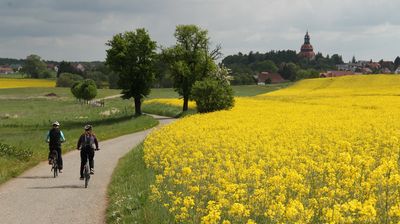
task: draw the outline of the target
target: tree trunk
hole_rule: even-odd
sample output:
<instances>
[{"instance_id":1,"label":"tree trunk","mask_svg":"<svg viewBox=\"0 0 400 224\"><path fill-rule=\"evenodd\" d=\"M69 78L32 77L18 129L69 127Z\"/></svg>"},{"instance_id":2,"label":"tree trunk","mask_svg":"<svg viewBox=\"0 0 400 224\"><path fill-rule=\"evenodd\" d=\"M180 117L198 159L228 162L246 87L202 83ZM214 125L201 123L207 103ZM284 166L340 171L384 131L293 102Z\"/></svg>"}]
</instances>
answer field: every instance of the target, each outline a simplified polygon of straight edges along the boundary
<instances>
[{"instance_id":1,"label":"tree trunk","mask_svg":"<svg viewBox=\"0 0 400 224\"><path fill-rule=\"evenodd\" d=\"M184 112L188 110L188 105L189 97L188 96L184 96L183 111Z\"/></svg>"},{"instance_id":2,"label":"tree trunk","mask_svg":"<svg viewBox=\"0 0 400 224\"><path fill-rule=\"evenodd\" d=\"M142 115L141 108L141 98L139 97L134 97L135 109L135 116L139 116Z\"/></svg>"}]
</instances>

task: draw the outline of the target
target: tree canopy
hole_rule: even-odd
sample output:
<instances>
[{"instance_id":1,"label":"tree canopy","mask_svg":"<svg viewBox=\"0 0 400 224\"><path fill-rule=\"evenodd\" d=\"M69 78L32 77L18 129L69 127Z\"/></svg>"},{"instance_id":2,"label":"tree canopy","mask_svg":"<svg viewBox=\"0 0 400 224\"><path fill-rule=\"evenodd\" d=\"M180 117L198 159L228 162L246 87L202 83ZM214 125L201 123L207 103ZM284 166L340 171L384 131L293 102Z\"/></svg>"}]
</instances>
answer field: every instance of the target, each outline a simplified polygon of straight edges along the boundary
<instances>
[{"instance_id":1,"label":"tree canopy","mask_svg":"<svg viewBox=\"0 0 400 224\"><path fill-rule=\"evenodd\" d=\"M163 50L164 59L168 62L171 76L173 77L175 90L183 97L183 111L188 111L188 103L191 93L192 87L195 82L203 79L209 75L217 66L213 60L220 55L220 48L218 47L210 52L209 47L209 42L208 31L195 25L177 25L174 35L176 39L176 44L172 47Z\"/></svg>"},{"instance_id":2,"label":"tree canopy","mask_svg":"<svg viewBox=\"0 0 400 224\"><path fill-rule=\"evenodd\" d=\"M119 86L122 90L123 98L126 99L134 98L135 106L135 115L141 115L141 100L150 93L153 82L155 78L154 65L156 54L156 42L151 39L148 33L145 29L141 28L135 30L115 35L106 45L110 47L107 51L106 63L111 69L119 75L119 80L118 82Z\"/></svg>"}]
</instances>

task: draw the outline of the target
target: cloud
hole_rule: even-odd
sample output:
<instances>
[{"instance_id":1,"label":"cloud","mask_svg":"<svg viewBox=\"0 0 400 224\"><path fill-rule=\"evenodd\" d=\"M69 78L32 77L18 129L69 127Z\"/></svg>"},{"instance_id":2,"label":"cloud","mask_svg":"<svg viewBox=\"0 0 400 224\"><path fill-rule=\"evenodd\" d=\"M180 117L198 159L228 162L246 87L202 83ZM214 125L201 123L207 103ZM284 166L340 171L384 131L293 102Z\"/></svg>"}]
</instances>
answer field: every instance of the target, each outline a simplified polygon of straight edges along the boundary
<instances>
[{"instance_id":1,"label":"cloud","mask_svg":"<svg viewBox=\"0 0 400 224\"><path fill-rule=\"evenodd\" d=\"M208 30L213 44L222 44L224 55L240 52L258 51L263 52L271 50L288 49L299 50L306 30L310 31L312 44L316 50L326 54L340 53L348 60L354 55L358 58L393 59L400 51L396 44L400 29L400 15L396 12L400 7L400 1L386 0L264 0L150 0L146 1L132 0L101 0L83 1L73 0L65 1L43 0L1 0L0 8L0 57L12 57L23 58L32 53L36 53L46 59L65 60L104 60L107 40L117 33L144 27L148 30L153 39L160 45L169 46L174 43L173 33L177 24L196 24Z\"/></svg>"}]
</instances>

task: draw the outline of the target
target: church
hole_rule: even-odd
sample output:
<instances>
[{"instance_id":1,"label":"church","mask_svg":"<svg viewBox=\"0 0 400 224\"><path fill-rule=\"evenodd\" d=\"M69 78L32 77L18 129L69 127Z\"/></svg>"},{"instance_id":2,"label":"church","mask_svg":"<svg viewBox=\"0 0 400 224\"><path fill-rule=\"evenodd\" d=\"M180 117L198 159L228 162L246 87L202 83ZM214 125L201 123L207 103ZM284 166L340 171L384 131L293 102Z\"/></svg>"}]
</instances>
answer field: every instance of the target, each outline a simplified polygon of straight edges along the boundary
<instances>
[{"instance_id":1,"label":"church","mask_svg":"<svg viewBox=\"0 0 400 224\"><path fill-rule=\"evenodd\" d=\"M314 59L315 55L314 50L313 52L313 47L310 43L310 37L307 30L305 37L304 38L304 43L301 47L301 50L299 54L300 57L309 59L310 60Z\"/></svg>"}]
</instances>

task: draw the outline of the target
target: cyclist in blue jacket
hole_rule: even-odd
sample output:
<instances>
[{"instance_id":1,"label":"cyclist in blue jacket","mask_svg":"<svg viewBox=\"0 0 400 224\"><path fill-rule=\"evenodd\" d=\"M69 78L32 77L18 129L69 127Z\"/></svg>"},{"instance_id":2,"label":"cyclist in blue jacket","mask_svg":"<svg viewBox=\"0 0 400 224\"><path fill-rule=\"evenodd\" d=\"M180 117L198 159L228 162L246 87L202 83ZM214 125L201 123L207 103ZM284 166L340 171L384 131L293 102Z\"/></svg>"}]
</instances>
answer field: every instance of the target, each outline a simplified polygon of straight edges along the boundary
<instances>
[{"instance_id":1,"label":"cyclist in blue jacket","mask_svg":"<svg viewBox=\"0 0 400 224\"><path fill-rule=\"evenodd\" d=\"M52 161L51 159L51 155L53 150L56 150L58 155L57 161L59 169L59 173L62 173L63 165L62 154L61 147L61 143L65 142L66 141L63 133L60 129L60 125L58 121L56 121L52 123L52 127L48 132L46 138L46 142L50 143L49 144L49 152L48 159L50 166Z\"/></svg>"},{"instance_id":2,"label":"cyclist in blue jacket","mask_svg":"<svg viewBox=\"0 0 400 224\"><path fill-rule=\"evenodd\" d=\"M92 131L92 126L88 124L84 126L85 131L80 137L77 144L77 150L81 150L80 155L81 159L80 174L80 179L82 180L84 179L83 172L84 166L88 158L86 157L89 157L90 174L94 175L94 157L95 151L99 150L98 141L95 135Z\"/></svg>"}]
</instances>

